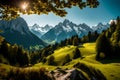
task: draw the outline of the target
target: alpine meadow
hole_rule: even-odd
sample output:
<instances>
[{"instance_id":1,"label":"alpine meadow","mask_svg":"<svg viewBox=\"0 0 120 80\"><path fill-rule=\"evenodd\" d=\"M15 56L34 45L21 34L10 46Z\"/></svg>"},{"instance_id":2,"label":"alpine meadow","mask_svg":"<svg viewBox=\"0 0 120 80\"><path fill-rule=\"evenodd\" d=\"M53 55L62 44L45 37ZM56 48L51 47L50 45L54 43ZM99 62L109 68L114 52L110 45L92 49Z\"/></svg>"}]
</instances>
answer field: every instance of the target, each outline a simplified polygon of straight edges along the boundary
<instances>
[{"instance_id":1,"label":"alpine meadow","mask_svg":"<svg viewBox=\"0 0 120 80\"><path fill-rule=\"evenodd\" d=\"M120 16L120 6L119 8L120 0L0 0L0 80L120 80Z\"/></svg>"}]
</instances>

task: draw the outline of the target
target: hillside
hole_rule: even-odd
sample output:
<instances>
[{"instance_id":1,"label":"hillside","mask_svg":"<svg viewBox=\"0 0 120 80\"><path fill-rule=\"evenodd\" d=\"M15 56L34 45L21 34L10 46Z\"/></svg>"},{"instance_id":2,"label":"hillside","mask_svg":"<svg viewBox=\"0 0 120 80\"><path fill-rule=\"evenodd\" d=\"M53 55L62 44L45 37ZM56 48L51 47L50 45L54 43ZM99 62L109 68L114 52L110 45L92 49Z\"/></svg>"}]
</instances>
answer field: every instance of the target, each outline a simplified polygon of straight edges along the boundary
<instances>
[{"instance_id":1,"label":"hillside","mask_svg":"<svg viewBox=\"0 0 120 80\"><path fill-rule=\"evenodd\" d=\"M120 60L120 59L105 60L97 61L96 62L95 55L96 55L95 48L95 43L86 43L84 44L79 46L79 50L81 51L82 57L83 58L72 59L73 60L69 62L62 66L62 64L65 59L65 55L69 54L71 59L73 57L73 51L74 51L76 47L74 46L68 46L62 47L54 51L54 53L52 54L55 58L54 62L55 61L57 64L58 62L57 66L53 65L49 65L46 63L42 64L44 63L39 63L32 66L33 67L27 67L22 69L28 70L29 69L35 70L40 68L44 68L43 67L49 71L53 71L53 72L57 71L57 68L59 68L64 71L67 71L67 70L64 69L68 69L68 73L69 73L69 70L73 70L74 66L78 69L79 69L83 72L81 73L86 73L86 75L90 75L88 73L87 74L85 70L84 72L84 69L79 67L80 63L82 65L84 65L92 70L92 69L99 70L101 71L104 76L105 76L107 80L119 80L120 78L119 73L120 75L120 62L119 64ZM4 69L8 71L11 69L9 68L14 68L14 67L0 63L0 67L2 71ZM47 59L49 57L48 55ZM61 71L60 74L62 74ZM61 77L63 76L58 76ZM90 78L89 76L88 78ZM98 78L97 80L99 80ZM57 75L57 72L56 73Z\"/></svg>"},{"instance_id":2,"label":"hillside","mask_svg":"<svg viewBox=\"0 0 120 80\"><path fill-rule=\"evenodd\" d=\"M95 43L87 43L82 46L78 48L80 49L80 50L83 57L84 58L78 58L71 61L64 66L61 66L62 63L65 59L65 55L69 54L71 58L73 55L73 53L72 53L75 48L75 46L67 46L59 49L54 52L53 55L55 58L54 62L55 60L56 64L57 62L59 66L49 66L45 64L40 63L36 64L32 67L37 68L40 66L46 67L48 70L52 70L56 68L57 67L66 68L70 69L68 68L73 68L73 65L77 64L78 62L88 65L86 66L91 66L95 68L95 69L99 69L105 76L107 79L108 80L119 80L120 78L119 76L120 72L119 73L120 69L120 59L116 60L117 59L110 60L96 61L95 56L96 55L95 48Z\"/></svg>"},{"instance_id":3,"label":"hillside","mask_svg":"<svg viewBox=\"0 0 120 80\"><path fill-rule=\"evenodd\" d=\"M4 31L0 33L1 36L5 37L5 38L9 43L13 45L16 44L21 45L25 48L29 49L30 45L31 46L41 45L43 47L47 45L45 42L40 39L30 31L26 22L23 18L19 17L18 18L8 21L4 20L0 20L0 30Z\"/></svg>"},{"instance_id":4,"label":"hillside","mask_svg":"<svg viewBox=\"0 0 120 80\"><path fill-rule=\"evenodd\" d=\"M51 45L48 46L38 51L34 51L30 52L26 51L22 48L16 45L12 45L5 41L3 37L0 37L1 42L0 43L0 70L0 79L6 79L21 80L21 79L28 80L38 79L45 80L67 80L65 79L72 80L119 80L120 78L119 76L120 72L120 60L118 54L113 55L115 52L119 53L118 47L116 47L117 43L116 45L110 47L113 47L113 53L109 54L110 55L106 54L112 49L109 48L109 51L107 47L109 47L109 42L106 42L110 39L109 36L113 39L115 40L111 41L112 42L116 41L119 38L114 38L114 36L109 35L105 35L112 27L116 28L112 35L115 35L116 37L116 33L119 33L119 25L113 24L112 24L109 29L100 34L100 36L94 37L96 36L90 33L82 39L78 38L78 36L74 36L69 39L67 39L58 44L58 43ZM95 37L95 41L97 38L97 42L94 42L90 39L93 38ZM89 40L85 41L90 43L85 43L84 38ZM99 58L95 56L99 53ZM107 46L106 43L108 43ZM111 57L112 54L113 56ZM45 77L46 79L43 78Z\"/></svg>"}]
</instances>

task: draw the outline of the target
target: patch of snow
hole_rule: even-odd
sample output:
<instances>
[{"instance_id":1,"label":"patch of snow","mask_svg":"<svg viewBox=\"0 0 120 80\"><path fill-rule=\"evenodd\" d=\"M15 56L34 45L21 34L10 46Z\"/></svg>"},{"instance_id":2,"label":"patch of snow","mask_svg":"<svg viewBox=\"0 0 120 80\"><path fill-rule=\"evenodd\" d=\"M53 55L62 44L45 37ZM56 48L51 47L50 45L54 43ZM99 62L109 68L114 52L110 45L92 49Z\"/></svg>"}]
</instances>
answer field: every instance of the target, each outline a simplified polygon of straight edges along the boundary
<instances>
[{"instance_id":1,"label":"patch of snow","mask_svg":"<svg viewBox=\"0 0 120 80\"><path fill-rule=\"evenodd\" d=\"M74 26L73 27L77 34L80 32L77 30L79 30L78 27Z\"/></svg>"},{"instance_id":2,"label":"patch of snow","mask_svg":"<svg viewBox=\"0 0 120 80\"><path fill-rule=\"evenodd\" d=\"M68 32L72 31L71 27L68 25L66 26L62 26L65 31Z\"/></svg>"}]
</instances>

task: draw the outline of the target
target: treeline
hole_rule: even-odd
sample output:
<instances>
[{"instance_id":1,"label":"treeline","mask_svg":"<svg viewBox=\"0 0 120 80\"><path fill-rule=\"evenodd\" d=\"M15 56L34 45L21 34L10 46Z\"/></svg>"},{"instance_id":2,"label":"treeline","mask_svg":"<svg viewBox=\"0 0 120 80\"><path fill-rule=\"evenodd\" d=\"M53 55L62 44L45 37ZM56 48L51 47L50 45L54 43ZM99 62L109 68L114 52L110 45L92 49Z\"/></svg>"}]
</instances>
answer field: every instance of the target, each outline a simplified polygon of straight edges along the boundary
<instances>
[{"instance_id":1,"label":"treeline","mask_svg":"<svg viewBox=\"0 0 120 80\"><path fill-rule=\"evenodd\" d=\"M68 45L72 45L77 46L82 43L91 42L95 42L99 35L97 31L93 32L89 31L88 33L89 34L84 36L81 38L77 36L79 35L72 36L71 38L65 39L65 40L60 42L59 45L59 47L67 46Z\"/></svg>"},{"instance_id":2,"label":"treeline","mask_svg":"<svg viewBox=\"0 0 120 80\"><path fill-rule=\"evenodd\" d=\"M53 66L57 65L55 66L62 65L60 66L65 65L74 59L81 58L82 56L80 51L78 47L77 46L73 52L72 51L72 56L69 55L71 54L65 54L67 55L63 56L63 59L61 63L57 63L56 64L54 55L50 55L47 59L45 57L46 61L43 63L50 65L55 65ZM62 53L61 52L61 54L62 54Z\"/></svg>"},{"instance_id":3,"label":"treeline","mask_svg":"<svg viewBox=\"0 0 120 80\"><path fill-rule=\"evenodd\" d=\"M55 50L61 47L68 46L68 45L72 45L77 46L83 44L81 43L91 42L95 42L99 35L97 32L98 31L92 32L91 33L89 30L88 35L82 37L84 38L79 38L78 35L73 36L70 38L64 40L59 43L55 43L54 45L49 45L41 50L35 51L30 52L30 56L31 60L30 58L31 64L35 64L36 63L41 62L45 63L47 61L46 58L48 56L54 53ZM48 59L52 62L51 63L49 63L49 61L48 62L48 64L51 64L55 63L53 62L52 61L54 61L53 55L52 57L51 55L50 59ZM69 59L68 60L69 62Z\"/></svg>"},{"instance_id":4,"label":"treeline","mask_svg":"<svg viewBox=\"0 0 120 80\"><path fill-rule=\"evenodd\" d=\"M0 36L0 56L3 56L5 60L6 59L7 59L7 63L6 64L14 65L23 66L30 64L29 63L29 58L28 51L26 51L20 46L15 45L17 44L13 45L10 45L4 38ZM0 58L0 62L3 62L2 58L1 60Z\"/></svg>"},{"instance_id":5,"label":"treeline","mask_svg":"<svg viewBox=\"0 0 120 80\"><path fill-rule=\"evenodd\" d=\"M118 57L119 59L120 55L120 19L118 16L117 19L112 21L110 25L110 28L102 33L98 38L96 42L96 49L97 53L96 57L97 59L104 58L114 58Z\"/></svg>"},{"instance_id":6,"label":"treeline","mask_svg":"<svg viewBox=\"0 0 120 80\"><path fill-rule=\"evenodd\" d=\"M97 31L93 32L89 32L88 35L84 36L83 38L79 38L78 35L73 36L70 38L60 42L61 43L56 43L52 45L48 45L48 46L42 49L38 50L30 51L23 49L23 47L21 46L15 45L17 44L11 45L4 39L2 38L4 37L0 37L0 55L2 55L6 60L7 58L8 63L6 64L15 65L22 66L26 66L30 64L35 64L41 62L45 63L47 61L46 58L48 56L54 53L55 50L61 47L67 46L68 45L72 45L77 46L83 43L88 42L94 42L97 38L100 35L97 32ZM0 62L2 62L2 59L0 59ZM64 63L68 62L69 58L68 60Z\"/></svg>"},{"instance_id":7,"label":"treeline","mask_svg":"<svg viewBox=\"0 0 120 80\"><path fill-rule=\"evenodd\" d=\"M48 75L48 71L44 68L34 69L30 68L32 69L17 68L14 68L10 69L10 71L6 74L8 75L2 76L2 80L54 80L51 78L52 77Z\"/></svg>"},{"instance_id":8,"label":"treeline","mask_svg":"<svg viewBox=\"0 0 120 80\"><path fill-rule=\"evenodd\" d=\"M41 49L37 51L30 51L23 49L23 48L22 46L18 46L17 44L12 45L7 42L1 35L0 38L0 63L11 64L9 65L20 66L28 66L30 64L35 64L35 63L43 61L44 63L44 57L48 57L46 56L53 54L51 53L55 53L53 51L57 48L57 44L53 45L50 45L46 47L43 49ZM5 62L3 61L8 60Z\"/></svg>"}]
</instances>

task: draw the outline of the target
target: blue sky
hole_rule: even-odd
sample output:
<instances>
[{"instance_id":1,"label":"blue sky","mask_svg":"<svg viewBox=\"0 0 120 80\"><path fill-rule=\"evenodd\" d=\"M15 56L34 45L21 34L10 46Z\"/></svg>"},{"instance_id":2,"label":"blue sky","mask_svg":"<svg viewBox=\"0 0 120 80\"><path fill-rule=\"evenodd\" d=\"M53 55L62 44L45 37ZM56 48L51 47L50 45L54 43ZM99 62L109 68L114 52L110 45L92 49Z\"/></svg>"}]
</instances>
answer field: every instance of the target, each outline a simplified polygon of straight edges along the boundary
<instances>
[{"instance_id":1,"label":"blue sky","mask_svg":"<svg viewBox=\"0 0 120 80\"><path fill-rule=\"evenodd\" d=\"M60 22L64 21L64 19L68 19L73 22L77 24L84 23L85 23L91 26L98 24L99 22L106 23L110 21L112 19L116 19L117 16L120 16L120 0L98 0L100 1L100 5L96 8L88 8L88 7L82 10L81 10L77 7L73 7L70 9L66 9L68 13L66 16L67 17L61 17L54 15L56 14L50 13L48 14L50 15L44 15L46 14L40 15L35 15L37 14L29 15L21 15L21 17L23 17L27 22L29 26L31 26L35 24L36 23L41 26L45 26L47 24L54 26Z\"/></svg>"}]
</instances>

